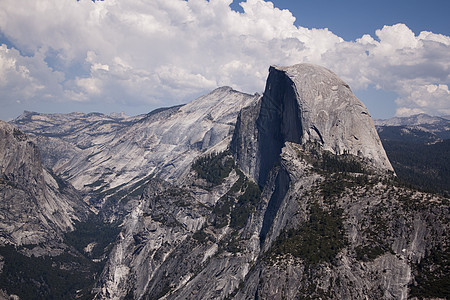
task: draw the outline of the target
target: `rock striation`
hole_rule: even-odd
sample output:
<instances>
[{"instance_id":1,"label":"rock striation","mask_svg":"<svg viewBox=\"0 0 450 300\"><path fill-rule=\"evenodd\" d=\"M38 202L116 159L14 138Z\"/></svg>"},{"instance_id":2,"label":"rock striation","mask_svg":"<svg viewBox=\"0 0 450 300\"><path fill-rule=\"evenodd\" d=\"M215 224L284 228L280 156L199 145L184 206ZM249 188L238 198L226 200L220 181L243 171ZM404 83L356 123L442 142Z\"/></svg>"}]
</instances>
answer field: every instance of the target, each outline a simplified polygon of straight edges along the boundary
<instances>
[{"instance_id":1,"label":"rock striation","mask_svg":"<svg viewBox=\"0 0 450 300\"><path fill-rule=\"evenodd\" d=\"M118 119L100 114L85 114L75 113L68 115L55 114L47 115L27 112L12 122L22 130L34 134L36 143L42 151L44 161L51 170L69 182L78 190L91 195L90 200L99 208L105 203L108 196L112 196L124 189L133 189L144 178L155 176L175 183L188 168L195 158L212 147L217 147L218 151L226 148L234 128L236 118L240 110L256 100L259 96L238 92L229 87L221 87L185 105L156 110L146 115ZM96 203L100 195L100 203Z\"/></svg>"},{"instance_id":2,"label":"rock striation","mask_svg":"<svg viewBox=\"0 0 450 300\"><path fill-rule=\"evenodd\" d=\"M214 157L211 150L224 148L210 148L197 165L188 168L173 185L152 180L139 200L134 201L133 210L124 221L124 227L95 291L97 299L123 299L129 297L137 299L295 299L300 298L343 299L406 299L412 295L421 295L422 283L418 272L420 261L429 261L430 253L446 251L445 239L442 234L450 229L444 220L449 208L444 199L398 186L392 178L392 168L385 154L367 110L353 95L348 86L327 69L310 65L298 65L289 68L271 67L264 96L255 98L239 112L232 140L224 140L225 145L230 143L229 151ZM226 170L223 180L208 182L207 170ZM226 169L232 156L236 162L232 169ZM425 268L441 270L443 266L430 264Z\"/></svg>"}]
</instances>

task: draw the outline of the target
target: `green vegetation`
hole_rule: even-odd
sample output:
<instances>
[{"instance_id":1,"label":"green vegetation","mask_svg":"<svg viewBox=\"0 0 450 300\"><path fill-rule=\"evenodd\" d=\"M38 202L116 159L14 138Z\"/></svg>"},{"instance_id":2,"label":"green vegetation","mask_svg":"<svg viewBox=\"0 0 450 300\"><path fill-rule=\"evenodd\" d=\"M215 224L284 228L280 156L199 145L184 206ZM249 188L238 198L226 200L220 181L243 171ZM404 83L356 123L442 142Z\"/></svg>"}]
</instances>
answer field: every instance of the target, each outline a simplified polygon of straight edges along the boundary
<instances>
[{"instance_id":1,"label":"green vegetation","mask_svg":"<svg viewBox=\"0 0 450 300\"><path fill-rule=\"evenodd\" d=\"M258 204L261 192L257 184L247 178L239 169L235 168L235 170L239 177L238 179L231 188L217 203L213 209L213 212L215 216L214 226L217 228L221 228L227 225L230 217L230 227L237 230L242 229L245 225L251 212L255 211L257 204ZM236 198L236 194L241 194Z\"/></svg>"},{"instance_id":2,"label":"green vegetation","mask_svg":"<svg viewBox=\"0 0 450 300\"><path fill-rule=\"evenodd\" d=\"M334 172L351 173L363 173L366 171L360 161L360 159L353 155L347 154L340 155L334 154L328 151L322 151L321 159L317 161L314 165L314 167L318 168L327 172L336 173Z\"/></svg>"},{"instance_id":3,"label":"green vegetation","mask_svg":"<svg viewBox=\"0 0 450 300\"><path fill-rule=\"evenodd\" d=\"M93 286L94 276L100 272L101 268L100 264L96 264L81 256L77 255L64 254L53 257L28 257L22 254L11 245L0 247L0 255L4 257L4 264L2 272L0 274L0 289L5 290L9 293L18 295L22 299L85 299L91 299L90 291Z\"/></svg>"},{"instance_id":4,"label":"green vegetation","mask_svg":"<svg viewBox=\"0 0 450 300\"><path fill-rule=\"evenodd\" d=\"M381 247L379 246L359 246L355 248L357 260L366 262L371 261L382 255L387 252Z\"/></svg>"},{"instance_id":5,"label":"green vegetation","mask_svg":"<svg viewBox=\"0 0 450 300\"><path fill-rule=\"evenodd\" d=\"M19 141L23 141L27 140L27 137L25 133L15 128L13 130L13 134L14 138L15 138Z\"/></svg>"},{"instance_id":6,"label":"green vegetation","mask_svg":"<svg viewBox=\"0 0 450 300\"><path fill-rule=\"evenodd\" d=\"M228 217L231 211L231 209L234 203L234 199L230 196L228 195L224 195L224 196L220 198L216 205L214 206L213 211L212 211L215 216L214 222L213 225L217 228L221 228L225 227L228 223Z\"/></svg>"},{"instance_id":7,"label":"green vegetation","mask_svg":"<svg viewBox=\"0 0 450 300\"><path fill-rule=\"evenodd\" d=\"M255 211L257 205L261 194L259 187L252 181L246 179L244 183L242 189L246 191L240 196L239 195L238 200L231 213L231 217L230 226L235 229L240 229L244 227L249 217L250 213Z\"/></svg>"},{"instance_id":8,"label":"green vegetation","mask_svg":"<svg viewBox=\"0 0 450 300\"><path fill-rule=\"evenodd\" d=\"M340 155L334 154L332 152L322 149L321 146L315 143L310 143L303 146L303 150L298 150L297 153L298 157L313 165L313 170L324 177L326 178L320 183L318 191L326 201L340 196L347 189L353 189L359 186L366 186L375 184L379 180L376 178L372 178L373 171L364 165L364 161L360 158L354 155L346 153Z\"/></svg>"},{"instance_id":9,"label":"green vegetation","mask_svg":"<svg viewBox=\"0 0 450 300\"><path fill-rule=\"evenodd\" d=\"M372 261L378 257L387 253L395 254L391 248L391 244L393 236L396 236L396 231L401 224L408 224L409 220L405 219L405 215L407 212L403 211L401 216L397 209L394 209L395 212L390 212L387 206L380 203L370 209L366 207L361 223L361 232L364 238L363 244L356 247L355 248L356 259L365 262Z\"/></svg>"},{"instance_id":10,"label":"green vegetation","mask_svg":"<svg viewBox=\"0 0 450 300\"><path fill-rule=\"evenodd\" d=\"M325 200L336 196L340 196L345 190L346 188L350 188L354 184L352 182L347 180L343 177L338 175L333 175L335 176L331 176L322 182L320 184L319 189L320 187L320 192Z\"/></svg>"},{"instance_id":11,"label":"green vegetation","mask_svg":"<svg viewBox=\"0 0 450 300\"><path fill-rule=\"evenodd\" d=\"M74 226L77 228L73 231L65 234L65 242L77 249L80 253L84 253L84 248L89 244L94 242L96 243L89 256L92 258L100 258L111 250L112 244L121 230L117 223L104 223L102 219L98 216L92 216L85 222L79 222Z\"/></svg>"},{"instance_id":12,"label":"green vegetation","mask_svg":"<svg viewBox=\"0 0 450 300\"><path fill-rule=\"evenodd\" d=\"M324 174L337 173L370 173L360 157L348 153L340 154L335 154L327 150L323 150L322 146L316 142L310 142L305 144L304 143L302 150L297 150L297 156L300 158L313 165L314 170Z\"/></svg>"},{"instance_id":13,"label":"green vegetation","mask_svg":"<svg viewBox=\"0 0 450 300\"><path fill-rule=\"evenodd\" d=\"M450 195L450 159L450 139L431 144L423 144L412 141L389 140L383 139L382 141L388 157L399 179L404 182L409 183L413 186L421 189L427 192L439 193L448 196Z\"/></svg>"},{"instance_id":14,"label":"green vegetation","mask_svg":"<svg viewBox=\"0 0 450 300\"><path fill-rule=\"evenodd\" d=\"M332 262L339 252L347 243L344 232L342 217L342 210L336 208L330 211L324 211L316 202L310 206L310 216L309 220L296 229L292 229L282 232L273 245L270 251L271 257L282 255L291 254L292 256L301 258L310 264L317 264L323 262Z\"/></svg>"},{"instance_id":15,"label":"green vegetation","mask_svg":"<svg viewBox=\"0 0 450 300\"><path fill-rule=\"evenodd\" d=\"M0 177L0 185L6 185L12 187L14 189L18 189L18 185L13 182L3 177Z\"/></svg>"},{"instance_id":16,"label":"green vegetation","mask_svg":"<svg viewBox=\"0 0 450 300\"><path fill-rule=\"evenodd\" d=\"M224 180L230 173L234 167L234 161L229 155L228 151L224 151L224 152L207 155L199 158L192 164L192 169L196 171L199 177L204 179L208 182L212 184L213 186L221 184Z\"/></svg>"},{"instance_id":17,"label":"green vegetation","mask_svg":"<svg viewBox=\"0 0 450 300\"><path fill-rule=\"evenodd\" d=\"M219 253L224 251L235 254L240 252L241 250L241 242L243 241L238 232L239 231L234 231L229 235L228 235L220 241L218 245L219 247Z\"/></svg>"},{"instance_id":18,"label":"green vegetation","mask_svg":"<svg viewBox=\"0 0 450 300\"><path fill-rule=\"evenodd\" d=\"M196 171L199 177L204 179L213 186L221 184L234 168L239 177L227 194L221 197L213 209L214 219L214 227L221 228L229 224L234 229L240 229L244 227L251 212L254 211L259 200L261 192L258 186L247 178L239 169L235 167L234 161L230 156L228 151L207 155L198 159L192 164L192 169Z\"/></svg>"},{"instance_id":19,"label":"green vegetation","mask_svg":"<svg viewBox=\"0 0 450 300\"><path fill-rule=\"evenodd\" d=\"M421 261L416 268L417 275L415 277L416 284L410 285L410 297L418 297L419 299L428 298L435 298L450 299L450 253L449 249L432 249Z\"/></svg>"},{"instance_id":20,"label":"green vegetation","mask_svg":"<svg viewBox=\"0 0 450 300\"><path fill-rule=\"evenodd\" d=\"M76 229L72 232L66 233L65 238L65 243L72 247L70 252L52 257L47 256L41 257L28 257L20 252L23 248L32 249L37 245L28 245L24 248L9 246L0 247L0 254L4 259L4 265L0 277L0 289L5 290L9 293L18 295L22 299L89 299L93 298L90 293L96 278L103 269L104 262L92 262L92 258L102 259L109 253L120 230L117 224L104 223L98 216L92 216L85 222L80 222L75 225ZM96 243L89 255L84 252L84 248L91 243Z\"/></svg>"},{"instance_id":21,"label":"green vegetation","mask_svg":"<svg viewBox=\"0 0 450 300\"><path fill-rule=\"evenodd\" d=\"M200 230L196 232L191 237L200 243L205 244L209 239L209 238L208 234L201 230Z\"/></svg>"},{"instance_id":22,"label":"green vegetation","mask_svg":"<svg viewBox=\"0 0 450 300\"><path fill-rule=\"evenodd\" d=\"M328 201L334 198L341 196L341 194L345 192L346 189L353 190L357 187L365 187L370 186L376 183L378 179L371 179L368 175L364 174L357 175L353 174L341 173L333 173L331 174L325 174L326 179L322 181L319 186L319 191L325 201Z\"/></svg>"},{"instance_id":23,"label":"green vegetation","mask_svg":"<svg viewBox=\"0 0 450 300\"><path fill-rule=\"evenodd\" d=\"M304 160L313 166L313 171L325 178L319 184L318 188L313 190L313 193L318 192L329 205L331 200L338 198L347 190L354 190L358 187L363 187L372 186L380 180L371 169L364 164L364 160L354 155L346 153L338 155L322 149L320 145L313 143L303 145L303 150L297 150L298 157Z\"/></svg>"}]
</instances>

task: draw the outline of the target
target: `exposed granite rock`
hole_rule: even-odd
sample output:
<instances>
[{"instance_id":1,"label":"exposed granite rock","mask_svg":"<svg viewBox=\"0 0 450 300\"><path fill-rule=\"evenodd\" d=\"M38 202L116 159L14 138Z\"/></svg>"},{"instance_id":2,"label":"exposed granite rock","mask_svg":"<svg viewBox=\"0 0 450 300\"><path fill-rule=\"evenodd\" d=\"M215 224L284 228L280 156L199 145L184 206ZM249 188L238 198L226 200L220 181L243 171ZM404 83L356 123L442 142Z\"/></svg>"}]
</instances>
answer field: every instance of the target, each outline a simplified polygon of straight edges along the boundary
<instances>
[{"instance_id":1,"label":"exposed granite rock","mask_svg":"<svg viewBox=\"0 0 450 300\"><path fill-rule=\"evenodd\" d=\"M10 243L15 245L34 244L54 239L60 239L62 233L73 229L74 220L80 220L86 217L88 210L76 192L70 187L54 176L42 166L40 152L34 143L30 141L24 133L7 123L0 121L0 232L0 244Z\"/></svg>"},{"instance_id":2,"label":"exposed granite rock","mask_svg":"<svg viewBox=\"0 0 450 300\"><path fill-rule=\"evenodd\" d=\"M393 170L386 155L371 118L365 106L355 97L346 83L329 70L319 66L307 64L301 64L288 67L270 67L265 91L260 105L252 107L251 111L245 110L239 118L231 148L234 152L238 163L241 168L261 185L265 183L268 173L279 160L281 149L286 141L301 144L316 142L320 144L324 150L328 150L337 154L353 154L364 158L372 165L380 169L388 171ZM256 160L246 159L254 156ZM252 130L246 132L247 127ZM237 130L242 127L243 131Z\"/></svg>"},{"instance_id":3,"label":"exposed granite rock","mask_svg":"<svg viewBox=\"0 0 450 300\"><path fill-rule=\"evenodd\" d=\"M122 299L127 296L137 299L294 299L298 298L347 299L407 299L414 285L424 284L416 280L418 265L434 251L448 251L448 203L444 198L414 191L398 185L392 177L391 168L366 109L353 95L347 86L328 70L312 65L299 65L291 68L271 68L265 94L240 111L230 148L237 165L221 184L210 185L190 168L176 181L184 186L178 193L171 192L175 187L168 183L151 181L146 191L124 223L124 228L96 290L98 299ZM245 177L242 171L257 182L263 191L252 199L252 180ZM216 143L216 149L224 150L222 143ZM221 166L206 165L220 171Z\"/></svg>"},{"instance_id":4,"label":"exposed granite rock","mask_svg":"<svg viewBox=\"0 0 450 300\"><path fill-rule=\"evenodd\" d=\"M154 179L150 181L145 192L133 210L124 221L124 228L114 249L111 254L98 286L97 298L122 299L127 293L136 298L158 298L169 291L173 291L183 286L201 270L200 266L204 265L218 250L217 243L209 242L206 232L194 237L193 233L200 231L210 216L211 208L223 194L219 192L226 187L225 193L237 180L236 175L230 174L229 180L209 192L212 198L195 197L201 187L197 186L194 190L178 188L163 181Z\"/></svg>"},{"instance_id":5,"label":"exposed granite rock","mask_svg":"<svg viewBox=\"0 0 450 300\"><path fill-rule=\"evenodd\" d=\"M287 142L280 155L280 165L271 171L258 201L241 227L233 227L232 218L239 204L239 196L246 193L233 187L240 182L233 170L221 185L206 189L193 171L184 181L184 188L180 189L161 181L152 181L133 212L124 223L124 228L96 290L98 299L122 299L127 295L137 299L226 299L290 299L314 297L325 299L407 299L415 283L418 265L434 250L447 251L449 202L441 197L419 192L397 185L389 178L375 173L335 172L317 166L321 156L299 144ZM232 205L226 214L227 220L223 228L214 221L224 209L223 201L231 200ZM302 239L318 248L297 252L306 244L301 244ZM338 227L323 227L336 223ZM287 232L296 238L291 241ZM355 161L365 162L355 156Z\"/></svg>"},{"instance_id":6,"label":"exposed granite rock","mask_svg":"<svg viewBox=\"0 0 450 300\"><path fill-rule=\"evenodd\" d=\"M412 287L416 284L417 268L420 262L435 249L440 249L441 253L448 253L447 239L449 230L448 219L449 208L447 199L397 186L392 182L387 183L377 175L349 174L345 176L331 172L324 173L314 167L300 145L288 142L281 155L281 169L289 174L291 183L287 192L279 205L271 226L262 242L261 252L256 263L244 279L244 283L235 295L234 299L292 299L314 297L328 299L408 299ZM297 240L290 240L289 235L280 239L281 233L288 232L296 239L302 239L302 235L296 236L294 232L303 232L303 238L309 231L300 229L310 224L314 225L307 230L319 230L324 223L313 223L319 218L312 209L316 205L325 212L324 217L331 218L331 211L342 211L340 219L343 223L343 237L320 236L328 231L319 231L315 239L325 239L325 245L344 243L335 256L321 256L321 248L311 249L311 252L297 252L298 247L305 247ZM276 190L277 182L269 179L275 176L270 174L266 189ZM365 184L358 183L362 176L367 176ZM316 242L310 239L307 244ZM444 266L449 262L441 261Z\"/></svg>"}]
</instances>

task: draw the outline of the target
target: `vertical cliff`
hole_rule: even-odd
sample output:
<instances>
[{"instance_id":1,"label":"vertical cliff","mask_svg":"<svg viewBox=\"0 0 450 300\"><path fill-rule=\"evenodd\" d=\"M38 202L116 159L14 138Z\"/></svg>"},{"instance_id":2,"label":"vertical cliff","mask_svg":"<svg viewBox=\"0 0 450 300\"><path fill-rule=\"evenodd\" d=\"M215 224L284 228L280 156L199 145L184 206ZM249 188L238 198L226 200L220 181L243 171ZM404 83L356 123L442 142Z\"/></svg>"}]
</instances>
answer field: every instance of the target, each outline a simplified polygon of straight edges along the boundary
<instances>
[{"instance_id":1,"label":"vertical cliff","mask_svg":"<svg viewBox=\"0 0 450 300\"><path fill-rule=\"evenodd\" d=\"M281 150L286 141L300 144L317 143L324 149L336 154L352 154L365 159L367 163L380 170L389 171L393 170L386 155L371 118L366 108L353 94L347 84L329 70L319 66L307 64L301 64L288 67L270 67L264 94L261 99L261 103L243 112L239 118L231 147L239 166L261 185L265 183L268 173L279 160ZM239 128L248 128L254 126L250 131L243 131Z\"/></svg>"},{"instance_id":2,"label":"vertical cliff","mask_svg":"<svg viewBox=\"0 0 450 300\"><path fill-rule=\"evenodd\" d=\"M73 229L74 221L83 219L87 215L88 210L79 197L70 187L66 186L43 167L39 150L34 143L29 140L26 134L5 122L0 121L0 225L0 245L5 244L21 245L26 244L36 244L50 240L56 240L61 239L63 233Z\"/></svg>"},{"instance_id":3,"label":"vertical cliff","mask_svg":"<svg viewBox=\"0 0 450 300\"><path fill-rule=\"evenodd\" d=\"M177 181L182 187L157 179L150 180L139 200L131 200L132 211L123 221L123 229L95 290L97 299L365 299L407 299L410 295L422 296L429 285L444 286L445 277L421 270L439 270L438 274L445 274L447 246L446 241L448 206L442 197L421 193L398 185L391 173L391 168L366 109L353 95L348 86L333 73L321 67L303 64L287 68L271 67L264 96L254 98L239 113L229 149L221 153L229 138L206 150ZM442 258L443 263L433 262L433 257Z\"/></svg>"}]
</instances>

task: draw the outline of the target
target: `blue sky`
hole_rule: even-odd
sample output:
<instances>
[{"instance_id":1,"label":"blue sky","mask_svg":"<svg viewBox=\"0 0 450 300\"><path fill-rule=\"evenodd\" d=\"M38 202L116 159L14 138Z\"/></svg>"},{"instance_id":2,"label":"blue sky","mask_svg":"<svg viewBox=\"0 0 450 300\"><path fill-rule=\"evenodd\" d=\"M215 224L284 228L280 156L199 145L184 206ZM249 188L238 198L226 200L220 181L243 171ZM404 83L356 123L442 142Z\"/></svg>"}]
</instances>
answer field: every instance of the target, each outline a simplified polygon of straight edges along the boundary
<instances>
[{"instance_id":1,"label":"blue sky","mask_svg":"<svg viewBox=\"0 0 450 300\"><path fill-rule=\"evenodd\" d=\"M392 25L400 23L406 24L417 35L422 31L429 31L450 36L450 18L448 14L450 10L450 0L434 0L430 1L416 0L404 0L394 1L388 0L372 1L350 0L339 1L321 0L278 0L272 1L277 8L289 10L296 18L295 25L310 28L327 28L347 41L353 41L366 34L374 35L376 30L380 29L385 25ZM362 100L369 109L372 115L377 118L388 118L394 116L396 107L395 100L398 96L395 92L376 89L372 86L367 88L354 91L358 98ZM239 0L234 0L231 6L235 10L243 12L239 4Z\"/></svg>"},{"instance_id":2,"label":"blue sky","mask_svg":"<svg viewBox=\"0 0 450 300\"><path fill-rule=\"evenodd\" d=\"M89 0L45 0L35 1L19 0L1 3L0 12L0 119L7 120L18 116L24 109L47 113L80 111L109 113L122 111L130 115L146 113L156 108L185 103L218 87L227 85L241 91L251 93L263 91L268 68L271 64L288 65L304 62L315 63L329 68L350 84L353 91L366 105L374 119L409 115L423 112L433 115L450 115L450 22L447 14L450 9L450 0L423 1L411 0L386 1L286 0L269 1L259 0L234 1L230 0L129 0L109 0L93 2Z\"/></svg>"},{"instance_id":3,"label":"blue sky","mask_svg":"<svg viewBox=\"0 0 450 300\"><path fill-rule=\"evenodd\" d=\"M414 32L418 34L422 31L430 31L447 35L450 35L450 20L449 16L450 6L450 1L444 0L432 0L428 1L418 0L386 0L372 1L350 0L333 1L331 0L277 0L272 1L276 7L283 9L288 9L296 18L296 25L311 28L328 28L336 34L348 41L357 39L366 34L374 35L375 30L382 28L385 25L393 25L399 23L404 23ZM232 5L233 9L240 10L239 1L234 0Z\"/></svg>"}]
</instances>

